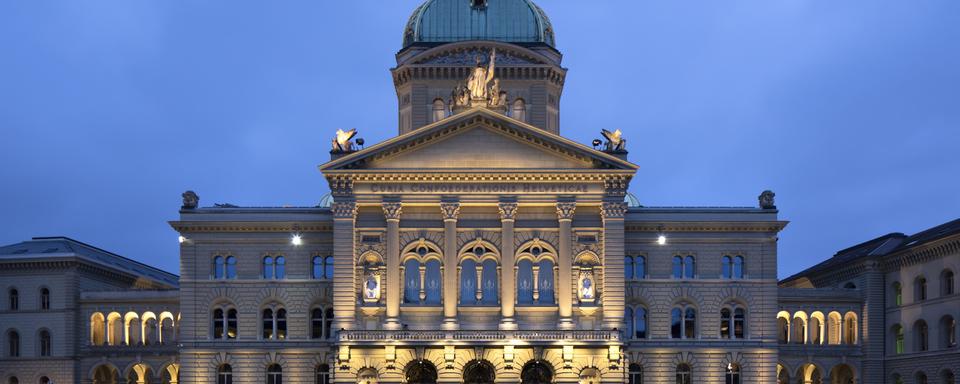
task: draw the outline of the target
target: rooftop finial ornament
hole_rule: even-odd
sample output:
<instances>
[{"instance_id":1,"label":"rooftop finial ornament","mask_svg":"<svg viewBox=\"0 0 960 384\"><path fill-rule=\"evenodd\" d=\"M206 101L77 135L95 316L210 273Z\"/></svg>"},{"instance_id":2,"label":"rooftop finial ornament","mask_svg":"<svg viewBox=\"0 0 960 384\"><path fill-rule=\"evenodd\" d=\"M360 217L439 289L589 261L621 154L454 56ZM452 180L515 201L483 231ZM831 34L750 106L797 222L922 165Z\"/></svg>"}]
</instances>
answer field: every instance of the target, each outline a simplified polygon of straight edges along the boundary
<instances>
[{"instance_id":1,"label":"rooftop finial ornament","mask_svg":"<svg viewBox=\"0 0 960 384\"><path fill-rule=\"evenodd\" d=\"M199 200L199 196L192 190L187 190L182 195L182 205L181 209L194 209L198 207Z\"/></svg>"},{"instance_id":2,"label":"rooftop finial ornament","mask_svg":"<svg viewBox=\"0 0 960 384\"><path fill-rule=\"evenodd\" d=\"M759 205L761 209L776 209L775 200L775 193L769 190L764 190L758 197Z\"/></svg>"},{"instance_id":3,"label":"rooftop finial ornament","mask_svg":"<svg viewBox=\"0 0 960 384\"><path fill-rule=\"evenodd\" d=\"M603 136L607 139L604 150L606 152L619 153L627 151L625 147L626 140L622 138L622 132L618 129L612 132L603 128L601 132Z\"/></svg>"},{"instance_id":4,"label":"rooftop finial ornament","mask_svg":"<svg viewBox=\"0 0 960 384\"><path fill-rule=\"evenodd\" d=\"M343 131L342 129L338 129L335 137L332 141L332 153L342 153L351 152L355 150L352 138L357 134L357 130L353 128L347 131Z\"/></svg>"}]
</instances>

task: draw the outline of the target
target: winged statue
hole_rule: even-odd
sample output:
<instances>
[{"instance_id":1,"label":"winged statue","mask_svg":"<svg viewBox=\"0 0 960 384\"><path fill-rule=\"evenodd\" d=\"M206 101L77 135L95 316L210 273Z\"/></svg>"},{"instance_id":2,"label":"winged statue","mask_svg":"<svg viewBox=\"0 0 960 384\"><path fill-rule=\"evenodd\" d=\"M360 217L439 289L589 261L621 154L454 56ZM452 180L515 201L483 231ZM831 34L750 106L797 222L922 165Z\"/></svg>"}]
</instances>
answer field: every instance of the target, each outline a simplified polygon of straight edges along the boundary
<instances>
[{"instance_id":1,"label":"winged statue","mask_svg":"<svg viewBox=\"0 0 960 384\"><path fill-rule=\"evenodd\" d=\"M606 146L605 150L609 152L619 152L625 150L625 144L626 140L622 138L622 132L618 129L612 132L603 128L601 134L607 139Z\"/></svg>"},{"instance_id":2,"label":"winged statue","mask_svg":"<svg viewBox=\"0 0 960 384\"><path fill-rule=\"evenodd\" d=\"M337 129L336 136L332 142L332 148L334 152L349 152L353 150L353 144L351 140L357 133L356 127L346 131L341 130L343 129Z\"/></svg>"}]
</instances>

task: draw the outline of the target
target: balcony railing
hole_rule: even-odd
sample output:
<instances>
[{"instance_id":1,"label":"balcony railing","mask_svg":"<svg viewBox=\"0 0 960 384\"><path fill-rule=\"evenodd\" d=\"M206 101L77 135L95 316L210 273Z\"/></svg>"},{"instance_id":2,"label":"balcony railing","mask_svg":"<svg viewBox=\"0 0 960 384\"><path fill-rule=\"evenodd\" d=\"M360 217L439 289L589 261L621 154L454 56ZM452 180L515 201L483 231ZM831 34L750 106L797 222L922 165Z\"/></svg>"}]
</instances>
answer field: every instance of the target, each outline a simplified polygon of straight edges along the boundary
<instances>
[{"instance_id":1,"label":"balcony railing","mask_svg":"<svg viewBox=\"0 0 960 384\"><path fill-rule=\"evenodd\" d=\"M618 343L620 340L619 331L572 330L495 330L491 331L475 330L459 330L455 331L433 330L345 330L339 332L339 342L349 344L367 342L394 341L399 342L426 343L477 342L535 344L561 342L572 343L613 342Z\"/></svg>"}]
</instances>

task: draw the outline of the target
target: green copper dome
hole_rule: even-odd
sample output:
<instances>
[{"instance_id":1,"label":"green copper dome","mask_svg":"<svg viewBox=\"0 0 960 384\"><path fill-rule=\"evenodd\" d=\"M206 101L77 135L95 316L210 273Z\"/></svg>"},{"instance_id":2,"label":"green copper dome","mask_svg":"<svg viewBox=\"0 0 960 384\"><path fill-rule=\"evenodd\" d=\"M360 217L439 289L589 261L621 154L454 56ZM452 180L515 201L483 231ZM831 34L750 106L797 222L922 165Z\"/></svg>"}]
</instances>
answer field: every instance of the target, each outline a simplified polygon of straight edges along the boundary
<instances>
[{"instance_id":1,"label":"green copper dome","mask_svg":"<svg viewBox=\"0 0 960 384\"><path fill-rule=\"evenodd\" d=\"M540 43L555 47L554 34L549 20L544 12L530 0L427 0L412 13L404 33L403 48L419 43L443 43L473 40L488 40L512 43Z\"/></svg>"}]
</instances>

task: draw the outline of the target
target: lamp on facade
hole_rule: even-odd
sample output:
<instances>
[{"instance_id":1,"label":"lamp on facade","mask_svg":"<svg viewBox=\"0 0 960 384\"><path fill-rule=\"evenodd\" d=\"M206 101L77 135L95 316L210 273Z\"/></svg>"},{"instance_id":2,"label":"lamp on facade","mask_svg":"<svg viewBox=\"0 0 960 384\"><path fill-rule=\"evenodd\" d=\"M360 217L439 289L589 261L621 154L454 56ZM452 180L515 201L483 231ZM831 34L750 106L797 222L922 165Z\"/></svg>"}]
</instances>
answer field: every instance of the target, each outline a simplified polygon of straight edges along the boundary
<instances>
[{"instance_id":1,"label":"lamp on facade","mask_svg":"<svg viewBox=\"0 0 960 384\"><path fill-rule=\"evenodd\" d=\"M662 225L658 226L658 231L657 244L662 246L666 244L667 242L667 238L664 231L664 227L665 226Z\"/></svg>"},{"instance_id":2,"label":"lamp on facade","mask_svg":"<svg viewBox=\"0 0 960 384\"><path fill-rule=\"evenodd\" d=\"M291 238L291 244L295 246L299 246L303 244L303 240L300 234L294 234Z\"/></svg>"},{"instance_id":3,"label":"lamp on facade","mask_svg":"<svg viewBox=\"0 0 960 384\"><path fill-rule=\"evenodd\" d=\"M178 237L178 243L181 244L187 241L187 238L185 236L181 235L179 236Z\"/></svg>"}]
</instances>

